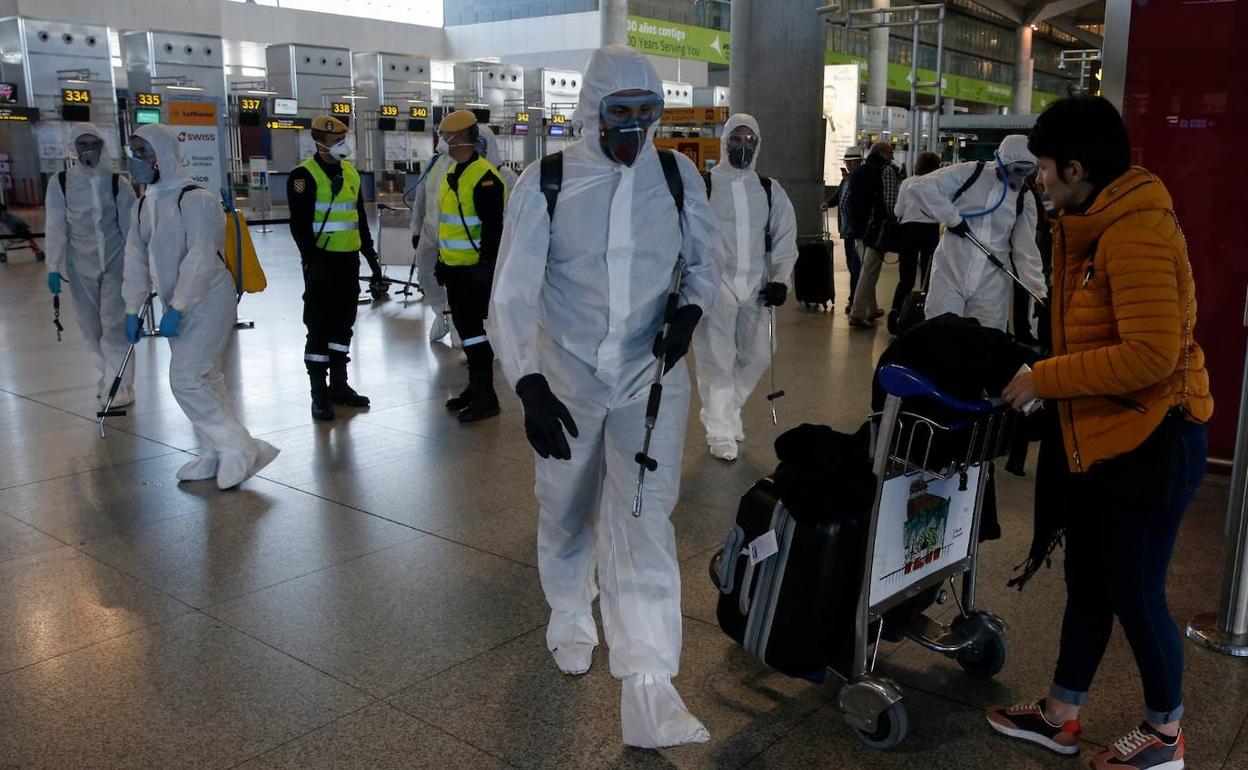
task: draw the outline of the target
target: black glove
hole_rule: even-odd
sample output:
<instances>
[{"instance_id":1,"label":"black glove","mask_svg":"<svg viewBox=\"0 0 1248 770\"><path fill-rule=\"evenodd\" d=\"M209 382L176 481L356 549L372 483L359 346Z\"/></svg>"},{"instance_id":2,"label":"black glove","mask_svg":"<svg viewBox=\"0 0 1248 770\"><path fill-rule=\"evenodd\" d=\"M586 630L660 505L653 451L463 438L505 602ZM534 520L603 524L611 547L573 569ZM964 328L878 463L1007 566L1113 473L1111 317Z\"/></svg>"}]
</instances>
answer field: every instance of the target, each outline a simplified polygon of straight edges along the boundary
<instances>
[{"instance_id":1,"label":"black glove","mask_svg":"<svg viewBox=\"0 0 1248 770\"><path fill-rule=\"evenodd\" d=\"M376 252L370 255L366 254L364 256L371 271L374 281L381 280L383 276L383 273Z\"/></svg>"},{"instance_id":2,"label":"black glove","mask_svg":"<svg viewBox=\"0 0 1248 770\"><path fill-rule=\"evenodd\" d=\"M964 219L956 225L947 228L947 231L956 235L964 238L969 234L970 230L968 225Z\"/></svg>"},{"instance_id":3,"label":"black glove","mask_svg":"<svg viewBox=\"0 0 1248 770\"><path fill-rule=\"evenodd\" d=\"M418 248L420 237L418 234L413 234L411 237L411 242L413 250L419 249Z\"/></svg>"},{"instance_id":4,"label":"black glove","mask_svg":"<svg viewBox=\"0 0 1248 770\"><path fill-rule=\"evenodd\" d=\"M702 315L702 309L696 305L686 305L677 309L670 323L667 335L658 334L653 349L654 356L664 356L664 372L669 371L688 351L695 328Z\"/></svg>"},{"instance_id":5,"label":"black glove","mask_svg":"<svg viewBox=\"0 0 1248 770\"><path fill-rule=\"evenodd\" d=\"M574 438L580 436L575 423L565 405L552 393L544 376L536 372L523 377L518 381L515 389L523 404L526 435L531 445L540 457L568 460L572 457L564 430Z\"/></svg>"},{"instance_id":6,"label":"black glove","mask_svg":"<svg viewBox=\"0 0 1248 770\"><path fill-rule=\"evenodd\" d=\"M445 286L448 266L439 259L435 263L433 272L435 281L439 286Z\"/></svg>"},{"instance_id":7,"label":"black glove","mask_svg":"<svg viewBox=\"0 0 1248 770\"><path fill-rule=\"evenodd\" d=\"M761 291L759 295L765 306L771 307L783 305L787 298L787 288L785 284L777 282L768 282Z\"/></svg>"}]
</instances>

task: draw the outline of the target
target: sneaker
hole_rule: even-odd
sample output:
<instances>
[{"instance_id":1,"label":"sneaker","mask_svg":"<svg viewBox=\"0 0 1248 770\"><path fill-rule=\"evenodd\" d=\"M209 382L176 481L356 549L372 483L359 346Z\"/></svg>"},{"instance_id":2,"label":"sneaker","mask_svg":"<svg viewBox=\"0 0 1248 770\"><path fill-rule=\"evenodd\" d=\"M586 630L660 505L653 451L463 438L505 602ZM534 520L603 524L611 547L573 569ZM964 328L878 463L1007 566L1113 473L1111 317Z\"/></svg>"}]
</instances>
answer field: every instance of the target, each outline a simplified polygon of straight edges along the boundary
<instances>
[{"instance_id":1,"label":"sneaker","mask_svg":"<svg viewBox=\"0 0 1248 770\"><path fill-rule=\"evenodd\" d=\"M1093 770L1181 770L1185 767L1184 758L1184 738L1181 731L1172 744L1168 744L1161 735L1145 722L1116 742L1108 749L1095 755L1092 759L1090 765Z\"/></svg>"},{"instance_id":2,"label":"sneaker","mask_svg":"<svg viewBox=\"0 0 1248 770\"><path fill-rule=\"evenodd\" d=\"M1043 706L1044 700L1036 703L992 706L987 709L986 716L989 726L1003 735L1035 743L1062 755L1077 755L1079 751L1079 738L1082 730L1078 720L1070 720L1058 726L1048 722L1044 715Z\"/></svg>"}]
</instances>

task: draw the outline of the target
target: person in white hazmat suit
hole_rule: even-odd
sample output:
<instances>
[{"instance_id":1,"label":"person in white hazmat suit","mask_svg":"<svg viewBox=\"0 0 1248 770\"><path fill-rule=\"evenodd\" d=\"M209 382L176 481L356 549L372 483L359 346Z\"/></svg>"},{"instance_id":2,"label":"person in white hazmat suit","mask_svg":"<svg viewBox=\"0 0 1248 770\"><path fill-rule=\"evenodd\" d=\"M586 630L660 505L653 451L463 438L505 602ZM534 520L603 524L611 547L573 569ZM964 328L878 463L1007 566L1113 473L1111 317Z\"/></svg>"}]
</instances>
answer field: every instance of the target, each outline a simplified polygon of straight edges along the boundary
<instances>
[{"instance_id":1,"label":"person in white hazmat suit","mask_svg":"<svg viewBox=\"0 0 1248 770\"><path fill-rule=\"evenodd\" d=\"M68 282L78 324L97 373L96 399L105 398L126 353L127 343L121 321L123 317L122 282L124 254L136 197L131 183L114 172L108 148L100 131L90 123L73 123L69 134L79 162L49 179L46 195L45 245L48 289L57 295ZM134 402L134 367L128 367L112 404L117 408Z\"/></svg>"},{"instance_id":2,"label":"person in white hazmat suit","mask_svg":"<svg viewBox=\"0 0 1248 770\"><path fill-rule=\"evenodd\" d=\"M703 406L700 412L711 454L721 460L736 460L739 442L745 439L740 411L770 362L769 309L784 303L797 253L795 212L789 197L778 183L769 179L770 196L755 168L762 141L756 119L740 113L729 118L723 129L721 158L726 159L711 170L708 185L711 205L720 225L723 254L719 295L713 309L698 327L693 342L696 359L697 383Z\"/></svg>"},{"instance_id":3,"label":"person in white hazmat suit","mask_svg":"<svg viewBox=\"0 0 1248 770\"><path fill-rule=\"evenodd\" d=\"M688 710L670 681L678 673L682 636L679 572L674 531L669 516L677 501L691 379L682 358L702 313L711 309L718 293L719 237L697 168L679 153L670 157L684 188L683 216L679 215L652 137L662 110L662 82L643 54L615 44L594 52L586 70L577 113L584 135L562 152L562 182L552 217L542 190L540 164L530 165L511 194L487 323L505 374L523 401L527 435L536 452L536 495L540 505L538 551L540 579L552 611L546 641L560 670L571 676L588 672L598 638L590 606L601 588L601 608L613 675L621 680L622 741L633 746L654 748L709 740L706 729ZM650 451L658 469L646 474L641 514L632 512L649 390L658 354L668 369ZM680 295L667 337L660 337L678 254L685 260Z\"/></svg>"},{"instance_id":4,"label":"person in white hazmat suit","mask_svg":"<svg viewBox=\"0 0 1248 770\"><path fill-rule=\"evenodd\" d=\"M499 173L505 184L507 192L513 190L518 180L518 175L513 169L505 165L499 140L490 127L479 123L478 151Z\"/></svg>"},{"instance_id":5,"label":"person in white hazmat suit","mask_svg":"<svg viewBox=\"0 0 1248 770\"><path fill-rule=\"evenodd\" d=\"M975 319L985 326L1005 330L1008 323L1013 284L1008 274L993 264L962 234L970 232L1032 291L1041 298L1047 294L1040 253L1036 240L1036 206L1017 204L1026 178L1036 170L1036 159L1027 148L1027 136L1009 135L1004 138L992 161L959 163L917 178L908 188L907 205L919 209L913 221L935 221L947 227L935 252L926 303L926 315L929 319L948 312Z\"/></svg>"},{"instance_id":6,"label":"person in white hazmat suit","mask_svg":"<svg viewBox=\"0 0 1248 770\"><path fill-rule=\"evenodd\" d=\"M437 201L441 184L447 172L456 165L453 159L444 151L430 159L431 166L421 182L416 188L411 207L410 225L419 281L425 303L435 315L428 332L430 343L439 340L452 332L449 305L445 288L438 284L434 277L439 251L438 229L440 212ZM435 132L435 143L439 141Z\"/></svg>"},{"instance_id":7,"label":"person in white hazmat suit","mask_svg":"<svg viewBox=\"0 0 1248 770\"><path fill-rule=\"evenodd\" d=\"M201 454L180 468L176 476L181 482L215 478L219 489L235 487L272 461L280 451L265 441L254 439L235 416L220 366L222 355L232 335L236 314L235 282L222 260L225 236L222 206L216 194L194 185L183 164L176 132L163 124L142 125L130 139L129 170L134 183L147 186L130 229L126 245L123 288L126 338L137 343L140 332L139 312L153 286L165 310L159 322L159 334L168 339L171 351L169 377L173 396L194 427Z\"/></svg>"}]
</instances>

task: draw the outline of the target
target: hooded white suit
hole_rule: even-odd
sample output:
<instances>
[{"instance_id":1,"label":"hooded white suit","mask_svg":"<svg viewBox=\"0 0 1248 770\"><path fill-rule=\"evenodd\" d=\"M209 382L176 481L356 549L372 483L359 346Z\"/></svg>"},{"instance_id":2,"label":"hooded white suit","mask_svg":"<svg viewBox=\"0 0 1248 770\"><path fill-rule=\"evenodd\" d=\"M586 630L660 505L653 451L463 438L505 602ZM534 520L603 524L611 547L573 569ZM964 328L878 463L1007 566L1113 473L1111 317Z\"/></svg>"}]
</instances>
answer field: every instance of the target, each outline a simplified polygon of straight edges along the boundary
<instances>
[{"instance_id":1,"label":"hooded white suit","mask_svg":"<svg viewBox=\"0 0 1248 770\"><path fill-rule=\"evenodd\" d=\"M683 219L679 217L653 143L647 141L632 167L613 162L600 146L597 114L603 97L622 90L641 89L662 95L662 82L644 56L621 45L596 50L588 66L578 109L585 136L564 150L562 187L552 221L539 185L540 163L526 169L510 197L487 325L507 379L513 386L524 376L540 372L574 418L580 437L568 436L571 461L536 458L536 493L540 506L538 554L541 583L553 612L546 639L562 671L575 674L587 670L597 635L590 607L601 586L601 606L613 675L622 679L621 717L625 744L655 747L707 739L705 728L689 714L669 680L678 673L682 636L679 570L671 512L677 501L690 387L687 366L680 362L665 376L663 398L650 450L659 467L645 477L643 513L635 518L631 511L638 469L633 456L641 449L647 396L655 365L653 350L678 253L686 259L680 304L695 304L709 313L718 292L719 237L699 173L688 159L676 154L685 192Z\"/></svg>"},{"instance_id":2,"label":"hooded white suit","mask_svg":"<svg viewBox=\"0 0 1248 770\"><path fill-rule=\"evenodd\" d=\"M126 247L123 293L127 314L138 314L153 286L165 308L174 308L184 313L176 336L170 337L170 386L176 400L193 425L201 446L201 455L178 471L179 480L197 480L215 477L221 489L236 486L273 460L278 450L265 442L253 439L234 414L219 363L231 336L236 315L235 283L220 257L224 247L224 218L218 196L202 187L181 193L192 181L182 163L177 134L165 125L144 125L134 133L153 147L160 179L147 187L138 215L133 219Z\"/></svg>"},{"instance_id":3,"label":"hooded white suit","mask_svg":"<svg viewBox=\"0 0 1248 770\"><path fill-rule=\"evenodd\" d=\"M438 227L440 211L437 204L439 190L446 173L456 165L449 155L444 152L430 161L432 166L414 192L410 225L412 234L419 236L415 257L419 280L425 303L435 314L430 327L430 341L440 339L450 331L449 305L445 288L438 284L433 276L439 253Z\"/></svg>"},{"instance_id":4,"label":"hooded white suit","mask_svg":"<svg viewBox=\"0 0 1248 770\"><path fill-rule=\"evenodd\" d=\"M769 364L767 312L758 293L771 281L788 286L797 255L795 214L791 201L777 181L771 180L771 207L755 168L763 140L757 121L750 115L733 115L724 126L721 153L723 160L712 169L710 202L720 226L722 253L719 295L714 307L696 329L693 342L696 358L697 382L703 406L700 415L710 444L718 440L740 441L744 438L740 410ZM749 127L759 138L758 147L747 169L738 169L728 162L728 136L739 126ZM765 234L769 227L772 238L772 252L767 254Z\"/></svg>"},{"instance_id":5,"label":"hooded white suit","mask_svg":"<svg viewBox=\"0 0 1248 770\"><path fill-rule=\"evenodd\" d=\"M1036 236L1037 214L1034 206L1025 201L1020 217L1017 210L1020 191L1011 189L999 173L996 161L988 161L978 179L954 202L953 198L974 174L977 162L966 162L947 167L915 179L907 188L907 207L916 210L910 221L934 221L952 227L965 220L974 236L1007 266L1014 270L1022 281L1040 297L1047 293ZM946 313L978 319L983 325L1003 330L1007 327L1013 285L1011 278L993 264L968 240L947 231L935 251L925 313L930 318ZM1035 163L1037 159L1027 150L1027 137L1011 134L1003 140L998 151L1002 164L1023 161ZM973 215L992 209L1000 201L1001 205L986 216Z\"/></svg>"},{"instance_id":6,"label":"hooded white suit","mask_svg":"<svg viewBox=\"0 0 1248 770\"><path fill-rule=\"evenodd\" d=\"M518 180L518 176L512 168L505 166L500 144L492 129L482 123L479 127L480 134L486 146L485 158L498 171L506 186L508 192L514 189Z\"/></svg>"},{"instance_id":7,"label":"hooded white suit","mask_svg":"<svg viewBox=\"0 0 1248 770\"><path fill-rule=\"evenodd\" d=\"M58 273L68 280L76 318L99 376L97 398L105 394L116 374L127 348L123 323L122 276L126 240L136 200L134 190L124 176L117 179L115 199L113 192L113 167L106 143L94 168L79 162L66 171L64 192L57 174L50 177L46 197L46 265L49 273ZM114 405L123 406L133 401L134 368L128 367ZM85 134L104 141L104 137L93 124L77 123L70 128L71 142Z\"/></svg>"}]
</instances>

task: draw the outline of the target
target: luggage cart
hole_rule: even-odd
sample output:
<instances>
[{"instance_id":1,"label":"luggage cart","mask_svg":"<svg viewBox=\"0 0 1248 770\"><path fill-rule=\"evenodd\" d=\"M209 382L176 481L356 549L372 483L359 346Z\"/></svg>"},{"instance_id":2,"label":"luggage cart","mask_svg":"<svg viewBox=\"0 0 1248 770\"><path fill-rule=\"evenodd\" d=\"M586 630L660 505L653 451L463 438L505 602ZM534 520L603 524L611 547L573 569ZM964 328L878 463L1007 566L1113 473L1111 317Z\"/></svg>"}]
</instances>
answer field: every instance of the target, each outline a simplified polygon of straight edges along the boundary
<instances>
[{"instance_id":1,"label":"luggage cart","mask_svg":"<svg viewBox=\"0 0 1248 770\"><path fill-rule=\"evenodd\" d=\"M866 745L882 749L895 747L904 739L908 723L902 689L890 678L876 671L879 648L886 635L906 637L933 651L955 659L969 675L988 678L999 672L1007 656L1006 625L1000 618L976 607L976 570L981 511L988 478L987 464L1006 454L1017 415L998 400L962 401L939 391L931 381L906 367L883 366L877 376L887 395L882 413L876 416L873 463L877 481L876 497L867 531L865 567L854 630L855 637L853 669L840 674L846 681L837 698L845 719ZM886 612L926 591L938 591L938 604L951 593L959 609L950 624L941 623L917 612L899 629L885 629ZM917 399L939 407L952 418L944 425L905 408ZM963 579L960 598L954 581Z\"/></svg>"}]
</instances>

